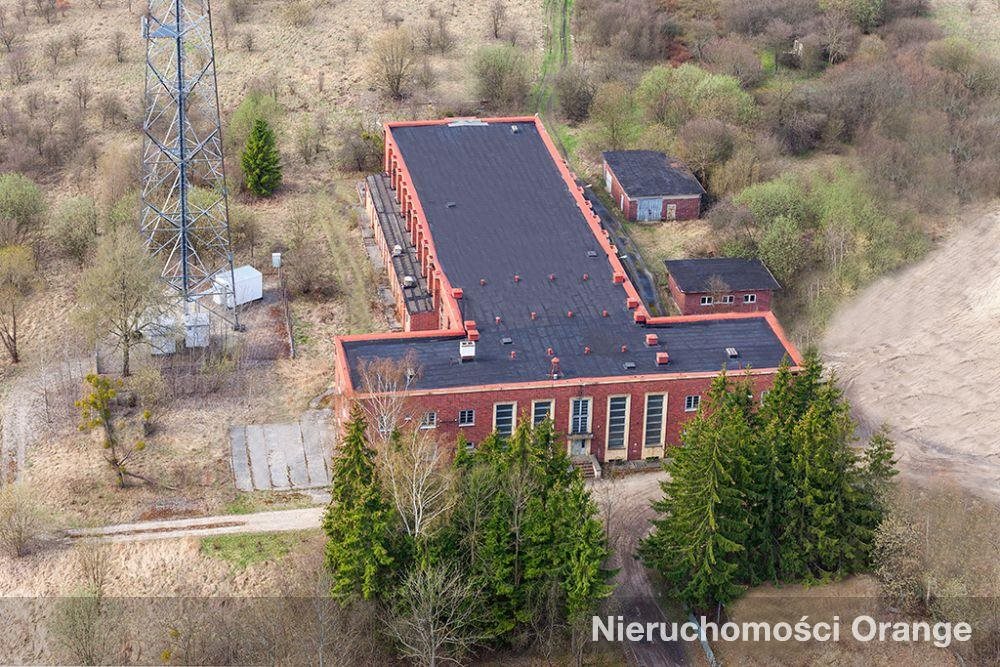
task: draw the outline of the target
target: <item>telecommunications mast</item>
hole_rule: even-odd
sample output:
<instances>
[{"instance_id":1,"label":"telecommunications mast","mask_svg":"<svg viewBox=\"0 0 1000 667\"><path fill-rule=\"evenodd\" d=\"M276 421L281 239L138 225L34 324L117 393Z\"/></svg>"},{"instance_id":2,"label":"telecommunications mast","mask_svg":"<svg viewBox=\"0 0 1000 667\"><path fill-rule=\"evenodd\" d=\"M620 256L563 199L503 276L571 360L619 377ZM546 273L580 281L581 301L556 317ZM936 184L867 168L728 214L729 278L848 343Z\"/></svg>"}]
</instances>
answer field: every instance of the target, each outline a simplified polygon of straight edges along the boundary
<instances>
[{"instance_id":1,"label":"telecommunications mast","mask_svg":"<svg viewBox=\"0 0 1000 667\"><path fill-rule=\"evenodd\" d=\"M169 289L182 300L185 314L197 312L202 305L238 327L236 309L229 310L235 284L228 220L228 207L209 0L148 0L148 11L141 24L146 45L146 58L141 195L142 199L141 232L150 255L162 261L162 276Z\"/></svg>"}]
</instances>

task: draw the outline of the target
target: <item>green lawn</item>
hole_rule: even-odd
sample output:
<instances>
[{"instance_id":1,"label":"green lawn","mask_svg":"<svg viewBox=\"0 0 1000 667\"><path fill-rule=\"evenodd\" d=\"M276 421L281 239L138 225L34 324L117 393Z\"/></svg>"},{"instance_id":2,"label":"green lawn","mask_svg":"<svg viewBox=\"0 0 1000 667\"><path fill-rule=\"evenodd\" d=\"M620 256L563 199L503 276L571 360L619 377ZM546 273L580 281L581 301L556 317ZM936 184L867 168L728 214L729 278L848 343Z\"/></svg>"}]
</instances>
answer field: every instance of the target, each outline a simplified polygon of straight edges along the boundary
<instances>
[{"instance_id":1,"label":"green lawn","mask_svg":"<svg viewBox=\"0 0 1000 667\"><path fill-rule=\"evenodd\" d=\"M305 542L309 536L309 532L288 532L286 533L236 534L207 537L201 539L200 552L205 556L220 559L229 562L233 569L240 571L253 564L276 561L286 556L297 546Z\"/></svg>"}]
</instances>

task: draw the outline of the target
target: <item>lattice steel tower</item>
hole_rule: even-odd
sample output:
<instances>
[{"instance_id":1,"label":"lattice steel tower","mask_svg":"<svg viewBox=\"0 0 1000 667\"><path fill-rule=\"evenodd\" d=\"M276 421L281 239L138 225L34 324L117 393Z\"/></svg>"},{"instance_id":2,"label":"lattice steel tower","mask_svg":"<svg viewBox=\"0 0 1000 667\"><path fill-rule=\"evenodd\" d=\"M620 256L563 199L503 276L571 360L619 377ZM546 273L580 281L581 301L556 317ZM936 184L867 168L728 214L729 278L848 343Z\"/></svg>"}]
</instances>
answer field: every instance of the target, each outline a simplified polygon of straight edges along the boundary
<instances>
[{"instance_id":1,"label":"lattice steel tower","mask_svg":"<svg viewBox=\"0 0 1000 667\"><path fill-rule=\"evenodd\" d=\"M182 300L187 313L195 303L204 305L237 325L236 311L225 308L233 293L234 278L228 219L228 207L209 0L148 0L148 12L142 23L147 50L146 65L141 228L150 254L163 260L162 278ZM228 284L213 279L228 272ZM214 301L204 297L221 297Z\"/></svg>"}]
</instances>

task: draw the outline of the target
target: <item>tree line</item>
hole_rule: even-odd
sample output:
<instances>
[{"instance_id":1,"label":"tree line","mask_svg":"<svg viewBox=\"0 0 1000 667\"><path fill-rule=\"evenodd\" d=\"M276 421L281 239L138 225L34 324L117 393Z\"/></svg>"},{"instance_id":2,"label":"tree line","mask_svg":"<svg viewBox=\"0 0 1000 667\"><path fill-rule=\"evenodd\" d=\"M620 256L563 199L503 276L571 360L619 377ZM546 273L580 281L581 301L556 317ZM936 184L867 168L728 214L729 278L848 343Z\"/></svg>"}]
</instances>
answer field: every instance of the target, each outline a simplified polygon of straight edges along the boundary
<instances>
[{"instance_id":1,"label":"tree line","mask_svg":"<svg viewBox=\"0 0 1000 667\"><path fill-rule=\"evenodd\" d=\"M733 379L722 373L714 380L700 413L683 428L683 444L665 466L671 478L661 484L665 495L653 505L658 514L652 533L639 548L645 564L663 575L670 593L695 608L706 610L736 600L748 587L764 583L823 582L866 570L869 566L874 534L887 510L886 494L895 473L893 443L879 431L861 454L852 447L855 428L848 403L832 377L823 380L823 367L815 353L808 354L802 371L794 375L786 363L779 369L773 386L755 410L750 377Z\"/></svg>"},{"instance_id":2,"label":"tree line","mask_svg":"<svg viewBox=\"0 0 1000 667\"><path fill-rule=\"evenodd\" d=\"M549 650L568 641L577 655L583 655L585 622L611 590L608 581L612 573L603 568L609 552L596 506L550 424L522 424L508 439L494 434L472 450L460 441L453 462L446 462L441 445L419 432L395 432L379 454L370 445L364 413L355 405L333 466L332 500L323 525L328 537L326 564L332 579L331 595L344 606L370 603L383 610L385 634L401 655L426 665L467 655L476 648L524 648L533 645Z\"/></svg>"}]
</instances>

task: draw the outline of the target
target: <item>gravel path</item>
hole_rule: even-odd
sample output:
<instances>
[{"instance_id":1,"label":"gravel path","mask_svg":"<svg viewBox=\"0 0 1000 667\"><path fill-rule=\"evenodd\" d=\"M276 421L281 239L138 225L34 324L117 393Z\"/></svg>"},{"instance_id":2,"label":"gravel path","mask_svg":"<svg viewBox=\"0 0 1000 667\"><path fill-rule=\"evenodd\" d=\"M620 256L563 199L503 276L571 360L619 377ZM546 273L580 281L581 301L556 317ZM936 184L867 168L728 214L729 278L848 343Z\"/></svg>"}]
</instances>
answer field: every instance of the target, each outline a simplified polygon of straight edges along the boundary
<instances>
[{"instance_id":1,"label":"gravel path","mask_svg":"<svg viewBox=\"0 0 1000 667\"><path fill-rule=\"evenodd\" d=\"M43 436L48 427L49 408L47 400L65 388L68 379L81 378L86 374L89 363L86 359L80 358L48 364L33 368L25 368L13 379L0 401L0 485L17 481L22 478L29 448ZM63 408L66 397L62 396L52 399Z\"/></svg>"}]
</instances>

